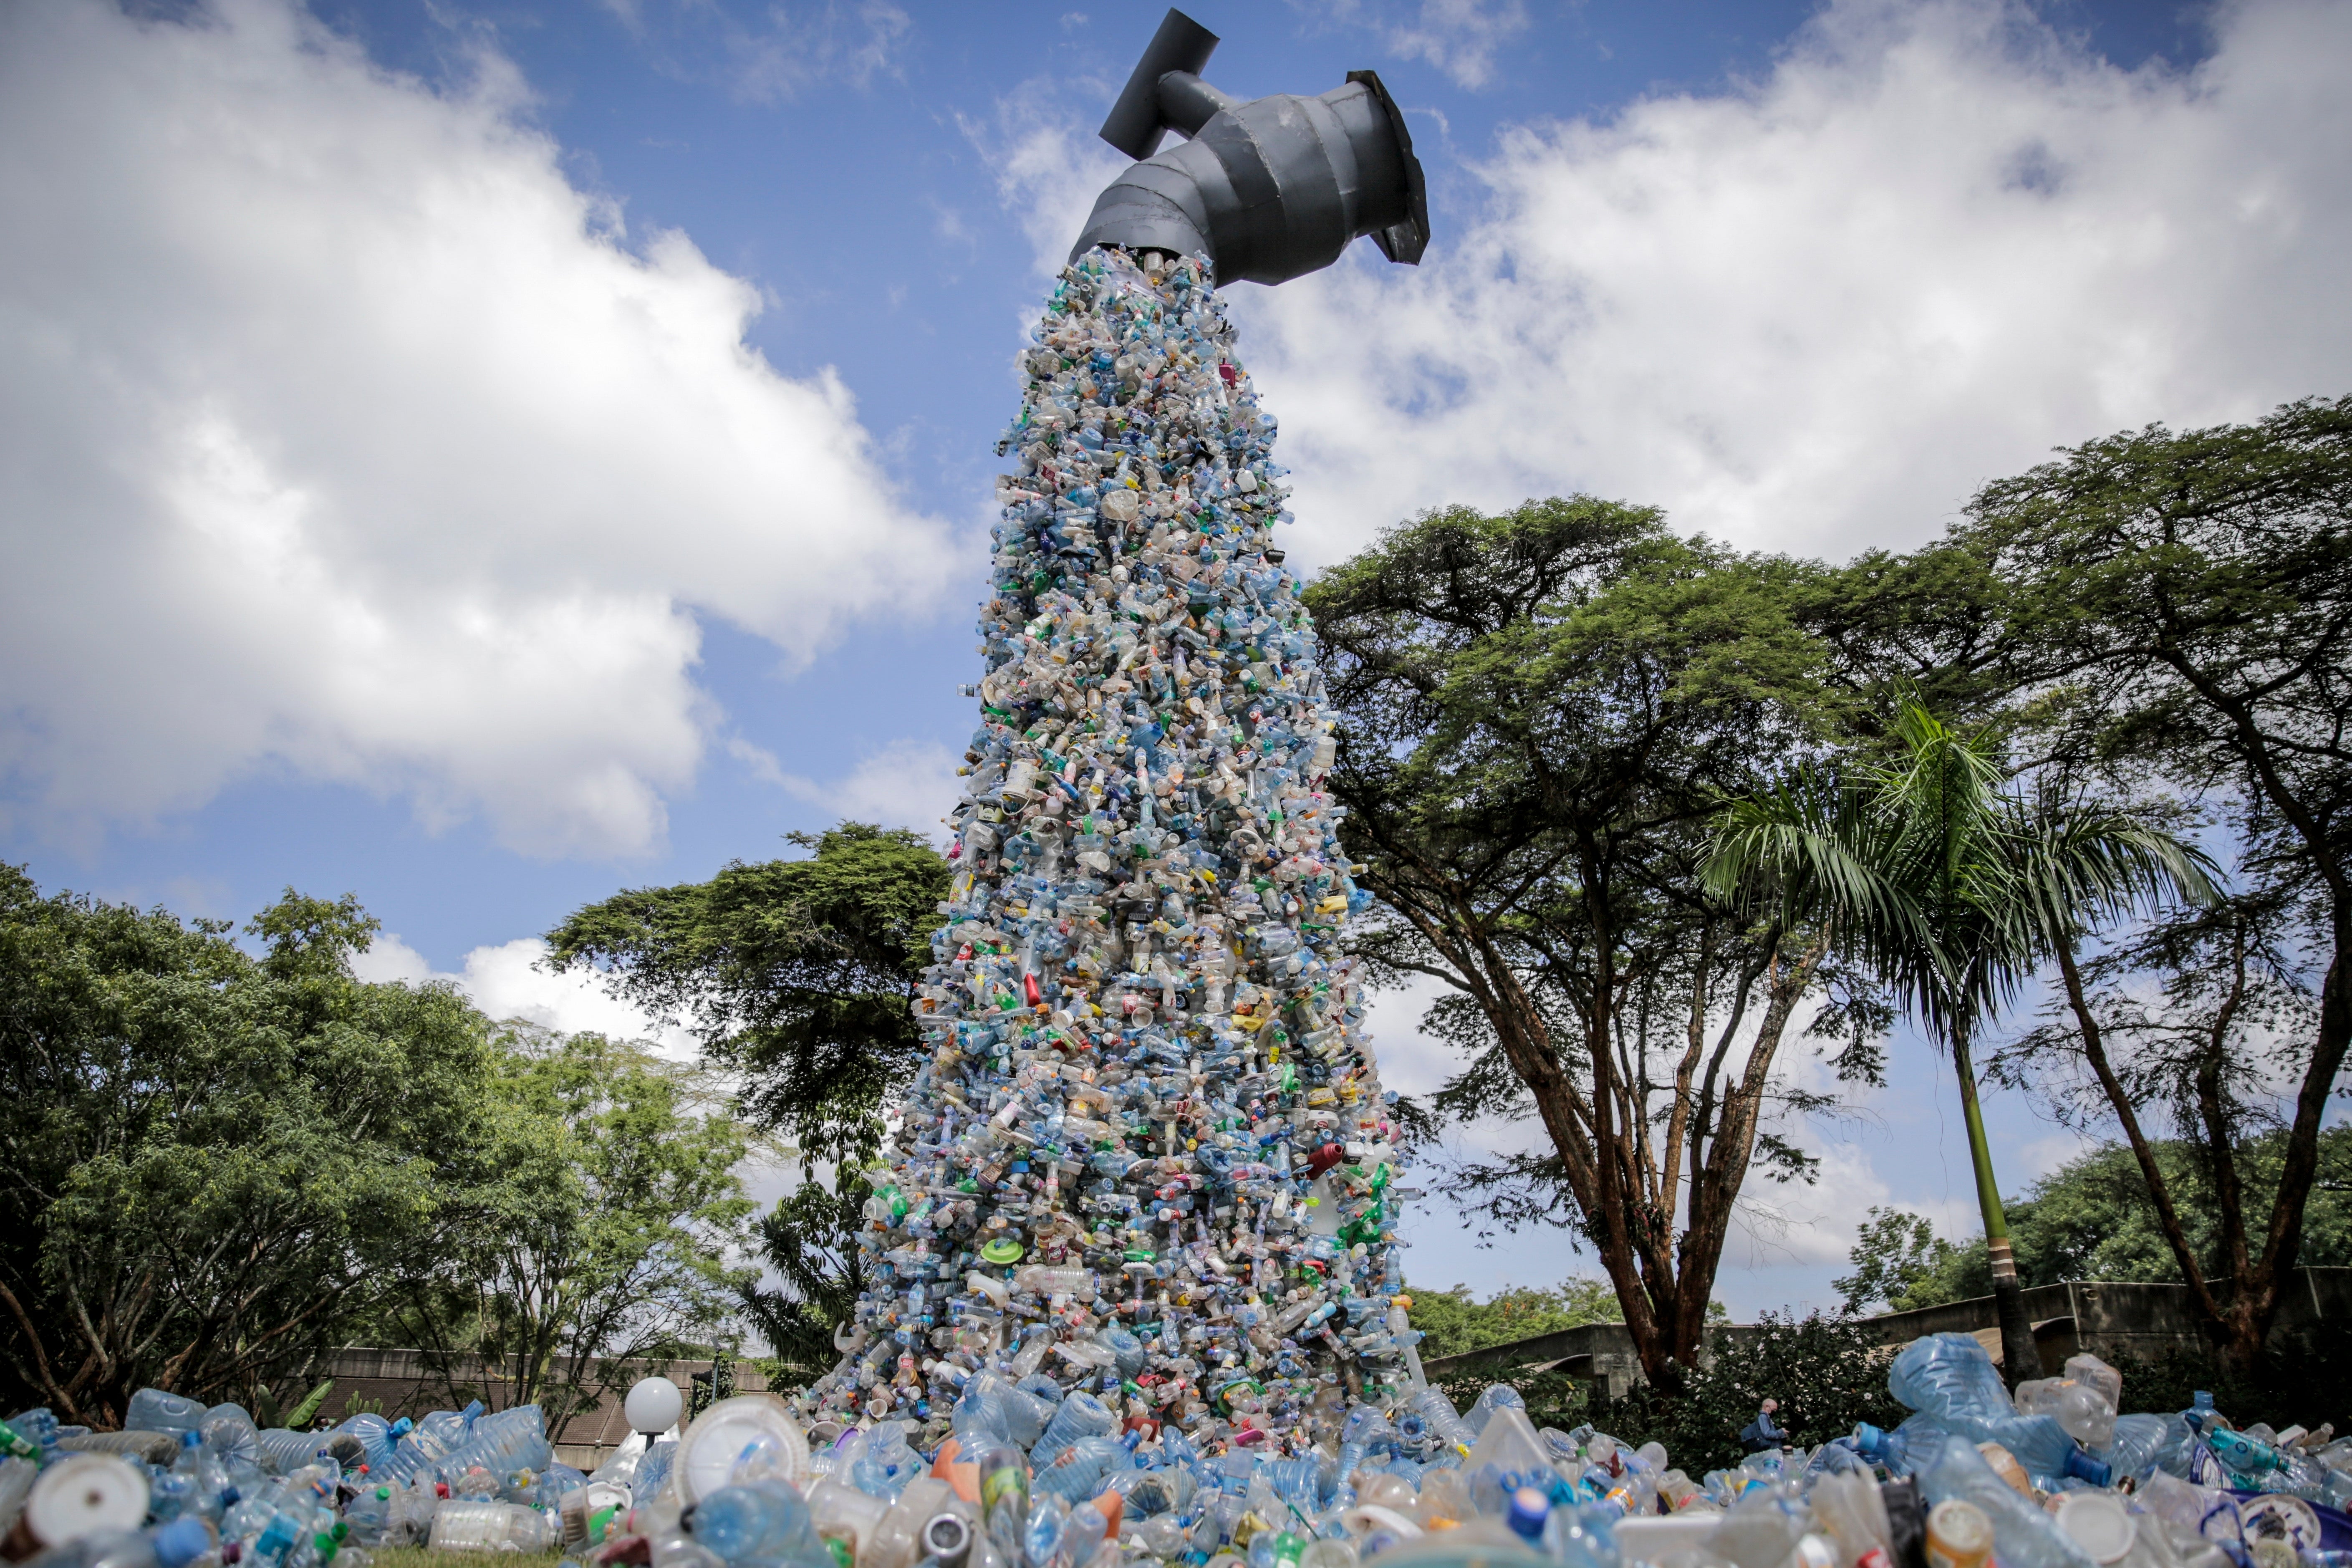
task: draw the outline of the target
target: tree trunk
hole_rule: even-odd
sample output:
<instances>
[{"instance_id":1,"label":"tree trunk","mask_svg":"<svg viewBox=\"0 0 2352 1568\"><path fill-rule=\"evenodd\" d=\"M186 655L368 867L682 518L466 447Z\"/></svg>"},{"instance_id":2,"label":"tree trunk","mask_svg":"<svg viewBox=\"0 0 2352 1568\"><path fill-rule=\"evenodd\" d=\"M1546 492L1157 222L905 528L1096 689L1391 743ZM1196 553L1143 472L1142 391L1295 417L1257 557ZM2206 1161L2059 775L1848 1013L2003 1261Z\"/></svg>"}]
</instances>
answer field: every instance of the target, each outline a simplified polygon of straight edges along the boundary
<instances>
[{"instance_id":1,"label":"tree trunk","mask_svg":"<svg viewBox=\"0 0 2352 1568\"><path fill-rule=\"evenodd\" d=\"M1982 1119L1966 1029L1956 1025L1950 1038L1958 1079L1964 1118L1986 1237L1997 1315L2000 1331L2006 1380L2012 1388L2022 1380L2042 1376L2038 1350L2023 1302Z\"/></svg>"}]
</instances>

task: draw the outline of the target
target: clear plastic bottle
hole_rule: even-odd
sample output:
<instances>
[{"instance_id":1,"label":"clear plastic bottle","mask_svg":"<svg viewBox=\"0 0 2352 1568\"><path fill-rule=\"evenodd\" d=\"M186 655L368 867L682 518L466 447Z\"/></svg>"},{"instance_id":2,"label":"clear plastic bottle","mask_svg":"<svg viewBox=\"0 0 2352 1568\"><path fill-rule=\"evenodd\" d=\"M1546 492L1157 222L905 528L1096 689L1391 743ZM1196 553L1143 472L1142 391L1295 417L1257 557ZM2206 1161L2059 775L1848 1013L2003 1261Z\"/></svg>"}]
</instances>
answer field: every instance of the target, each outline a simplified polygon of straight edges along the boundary
<instances>
[{"instance_id":1,"label":"clear plastic bottle","mask_svg":"<svg viewBox=\"0 0 2352 1568\"><path fill-rule=\"evenodd\" d=\"M1115 1415L1101 1400L1080 1390L1066 1397L1029 1454L1032 1465L1041 1469L1052 1464L1064 1449L1081 1436L1107 1434L1118 1424Z\"/></svg>"},{"instance_id":2,"label":"clear plastic bottle","mask_svg":"<svg viewBox=\"0 0 2352 1568\"><path fill-rule=\"evenodd\" d=\"M255 1437L259 1465L267 1473L287 1475L312 1462L322 1450L330 1434L274 1428L259 1431Z\"/></svg>"},{"instance_id":3,"label":"clear plastic bottle","mask_svg":"<svg viewBox=\"0 0 2352 1568\"><path fill-rule=\"evenodd\" d=\"M1428 1386L1415 1395L1413 1405L1440 1440L1465 1456L1475 1443L1478 1436L1464 1421L1441 1389Z\"/></svg>"},{"instance_id":4,"label":"clear plastic bottle","mask_svg":"<svg viewBox=\"0 0 2352 1568\"><path fill-rule=\"evenodd\" d=\"M2144 1477L2152 1466L2177 1476L2186 1476L2189 1446L2197 1440L2188 1425L2179 1415L2132 1414L2116 1419L2108 1445L2097 1453L2118 1479Z\"/></svg>"},{"instance_id":5,"label":"clear plastic bottle","mask_svg":"<svg viewBox=\"0 0 2352 1568\"><path fill-rule=\"evenodd\" d=\"M551 1551L559 1543L557 1522L552 1517L525 1506L495 1501L444 1501L435 1513L427 1543L432 1550L461 1552L514 1552L530 1555Z\"/></svg>"},{"instance_id":6,"label":"clear plastic bottle","mask_svg":"<svg viewBox=\"0 0 2352 1568\"><path fill-rule=\"evenodd\" d=\"M723 1487L698 1501L683 1517L691 1536L734 1568L746 1564L781 1565L784 1568L831 1568L832 1557L818 1537L808 1505L796 1488L782 1480L764 1479L746 1485Z\"/></svg>"},{"instance_id":7,"label":"clear plastic bottle","mask_svg":"<svg viewBox=\"0 0 2352 1568\"><path fill-rule=\"evenodd\" d=\"M205 1408L201 1402L147 1386L133 1393L125 1409L123 1430L131 1431L176 1432L197 1429L201 1425Z\"/></svg>"},{"instance_id":8,"label":"clear plastic bottle","mask_svg":"<svg viewBox=\"0 0 2352 1568\"><path fill-rule=\"evenodd\" d=\"M2087 1553L2056 1527L2051 1517L1999 1478L1967 1436L1953 1436L1916 1471L1923 1494L1933 1504L1958 1499L1971 1503L1990 1521L2001 1568L2096 1568Z\"/></svg>"},{"instance_id":9,"label":"clear plastic bottle","mask_svg":"<svg viewBox=\"0 0 2352 1568\"><path fill-rule=\"evenodd\" d=\"M1483 1435L1488 1420L1496 1409L1507 1407L1525 1412L1526 1407L1524 1399L1517 1390L1509 1384L1492 1384L1481 1394L1463 1420L1475 1435Z\"/></svg>"},{"instance_id":10,"label":"clear plastic bottle","mask_svg":"<svg viewBox=\"0 0 2352 1568\"><path fill-rule=\"evenodd\" d=\"M2053 1416L2021 1415L1983 1348L1969 1335L1944 1333L1916 1339L1895 1356L1889 1373L1889 1390L1897 1400L1975 1442L1996 1442L2006 1447L2026 1470L2044 1485L2072 1474L2097 1485L2106 1484L2103 1468L2087 1471L2074 1439Z\"/></svg>"}]
</instances>

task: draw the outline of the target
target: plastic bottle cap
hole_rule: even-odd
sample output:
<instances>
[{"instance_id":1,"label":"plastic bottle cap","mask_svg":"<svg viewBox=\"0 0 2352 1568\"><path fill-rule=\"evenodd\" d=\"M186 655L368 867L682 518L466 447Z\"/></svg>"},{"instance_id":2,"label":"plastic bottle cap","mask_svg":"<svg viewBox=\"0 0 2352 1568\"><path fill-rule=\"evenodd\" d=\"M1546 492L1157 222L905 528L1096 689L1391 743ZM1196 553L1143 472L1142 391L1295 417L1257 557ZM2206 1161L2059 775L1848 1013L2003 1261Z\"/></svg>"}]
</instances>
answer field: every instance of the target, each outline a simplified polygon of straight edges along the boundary
<instances>
[{"instance_id":1,"label":"plastic bottle cap","mask_svg":"<svg viewBox=\"0 0 2352 1568\"><path fill-rule=\"evenodd\" d=\"M2114 1563L2128 1554L2136 1540L2136 1523L2118 1498L2109 1493L2095 1491L2066 1492L2060 1502L2055 1516L2060 1528L2099 1563Z\"/></svg>"},{"instance_id":2,"label":"plastic bottle cap","mask_svg":"<svg viewBox=\"0 0 2352 1568\"><path fill-rule=\"evenodd\" d=\"M1024 1255L1024 1249L1021 1244L1007 1237L1001 1237L985 1244L979 1251L983 1261L997 1265L1007 1265L1016 1262Z\"/></svg>"},{"instance_id":3,"label":"plastic bottle cap","mask_svg":"<svg viewBox=\"0 0 2352 1568\"><path fill-rule=\"evenodd\" d=\"M1989 1518L1976 1505L1961 1499L1950 1499L1934 1506L1927 1518L1927 1558L1931 1568L1979 1568L1990 1559L1994 1541Z\"/></svg>"},{"instance_id":4,"label":"plastic bottle cap","mask_svg":"<svg viewBox=\"0 0 2352 1568\"><path fill-rule=\"evenodd\" d=\"M151 1544L163 1568L181 1568L211 1552L214 1547L214 1537L202 1520L193 1516L184 1516L159 1529L151 1538Z\"/></svg>"},{"instance_id":5,"label":"plastic bottle cap","mask_svg":"<svg viewBox=\"0 0 2352 1568\"><path fill-rule=\"evenodd\" d=\"M34 1483L23 1514L26 1525L44 1545L56 1546L100 1532L136 1531L143 1521L149 1506L149 1486L144 1473L119 1457L100 1453L77 1453L65 1458L43 1470Z\"/></svg>"}]
</instances>

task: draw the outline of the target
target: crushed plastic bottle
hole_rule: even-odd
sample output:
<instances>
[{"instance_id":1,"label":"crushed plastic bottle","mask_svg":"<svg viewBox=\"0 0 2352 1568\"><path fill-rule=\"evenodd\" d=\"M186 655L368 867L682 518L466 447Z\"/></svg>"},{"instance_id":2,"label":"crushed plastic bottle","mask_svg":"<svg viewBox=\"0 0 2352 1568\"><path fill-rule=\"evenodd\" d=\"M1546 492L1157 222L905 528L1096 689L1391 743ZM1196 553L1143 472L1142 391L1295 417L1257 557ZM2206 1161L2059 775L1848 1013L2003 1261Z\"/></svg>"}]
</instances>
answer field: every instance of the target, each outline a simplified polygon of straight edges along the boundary
<instances>
[{"instance_id":1,"label":"crushed plastic bottle","mask_svg":"<svg viewBox=\"0 0 2352 1568\"><path fill-rule=\"evenodd\" d=\"M809 1422L908 1421L928 1449L953 1431L977 1447L1000 1436L1027 1449L1042 1492L1059 1496L1132 1467L1087 1442L1175 1428L1194 1438L1286 1457L1312 1447L1308 1407L1347 1364L1360 1397L1391 1406L1415 1387L1394 1226L1402 1193L1396 1132L1363 1030L1363 973L1339 943L1342 921L1366 900L1336 839L1342 809L1320 785L1336 755L1313 632L1274 531L1287 517L1274 435L1201 263L1093 250L1066 270L1023 359L1027 396L1000 448L1018 463L1000 482L993 584L978 628L986 658L941 919L915 1006L929 1050L866 1203L868 1288L843 1340L844 1360L800 1401Z\"/></svg>"}]
</instances>

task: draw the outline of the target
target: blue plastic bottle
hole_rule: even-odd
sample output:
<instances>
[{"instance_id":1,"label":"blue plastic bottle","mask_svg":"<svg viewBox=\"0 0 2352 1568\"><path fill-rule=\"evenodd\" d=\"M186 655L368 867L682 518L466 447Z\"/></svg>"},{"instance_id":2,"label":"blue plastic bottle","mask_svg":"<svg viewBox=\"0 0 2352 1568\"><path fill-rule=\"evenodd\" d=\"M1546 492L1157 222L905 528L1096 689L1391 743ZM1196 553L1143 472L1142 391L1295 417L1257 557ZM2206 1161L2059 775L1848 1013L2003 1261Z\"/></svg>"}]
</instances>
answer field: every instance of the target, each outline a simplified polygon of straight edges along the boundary
<instances>
[{"instance_id":1,"label":"blue plastic bottle","mask_svg":"<svg viewBox=\"0 0 2352 1568\"><path fill-rule=\"evenodd\" d=\"M817 1537L808 1506L794 1487L779 1479L769 1479L719 1489L694 1505L683 1521L694 1538L735 1568L830 1568L833 1559Z\"/></svg>"}]
</instances>

